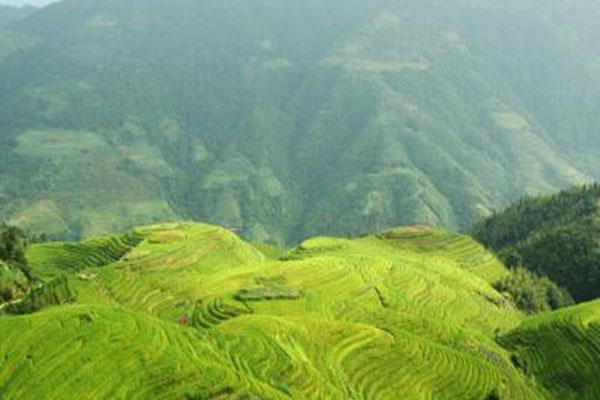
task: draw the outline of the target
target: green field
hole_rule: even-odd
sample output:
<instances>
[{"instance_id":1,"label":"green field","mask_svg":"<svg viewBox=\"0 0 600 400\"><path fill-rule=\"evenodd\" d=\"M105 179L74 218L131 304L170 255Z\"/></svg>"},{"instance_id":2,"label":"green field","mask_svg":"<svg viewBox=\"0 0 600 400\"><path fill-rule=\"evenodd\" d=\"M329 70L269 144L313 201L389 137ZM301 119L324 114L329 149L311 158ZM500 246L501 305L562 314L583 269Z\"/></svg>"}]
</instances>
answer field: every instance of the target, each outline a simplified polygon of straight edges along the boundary
<instances>
[{"instance_id":1,"label":"green field","mask_svg":"<svg viewBox=\"0 0 600 400\"><path fill-rule=\"evenodd\" d=\"M28 253L34 272L46 282L65 274L78 301L27 315L0 317L0 394L2 399L411 399L547 399L593 399L600 367L597 351L600 341L600 304L593 303L527 319L489 284L508 272L497 260L469 237L420 227L397 229L353 239L320 237L310 239L288 252L246 243L225 229L204 224L184 223L140 228L131 233L80 243L35 244Z\"/></svg>"},{"instance_id":2,"label":"green field","mask_svg":"<svg viewBox=\"0 0 600 400\"><path fill-rule=\"evenodd\" d=\"M596 301L571 308L529 319L509 334L501 338L500 343L504 344L507 348L518 353L526 362L531 373L546 384L552 391L557 399L596 400L600 392L600 334L600 302Z\"/></svg>"}]
</instances>

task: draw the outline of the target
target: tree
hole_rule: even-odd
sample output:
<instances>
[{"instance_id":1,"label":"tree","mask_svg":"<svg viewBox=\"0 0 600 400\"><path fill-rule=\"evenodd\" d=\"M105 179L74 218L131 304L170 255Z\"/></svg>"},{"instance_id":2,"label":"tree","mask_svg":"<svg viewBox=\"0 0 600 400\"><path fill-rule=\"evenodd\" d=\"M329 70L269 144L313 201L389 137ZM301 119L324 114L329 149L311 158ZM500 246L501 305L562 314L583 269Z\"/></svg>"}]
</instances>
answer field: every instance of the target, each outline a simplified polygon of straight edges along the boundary
<instances>
[{"instance_id":1,"label":"tree","mask_svg":"<svg viewBox=\"0 0 600 400\"><path fill-rule=\"evenodd\" d=\"M32 272L27 262L26 254L28 242L24 233L20 228L4 225L3 225L0 228L0 260L5 262L11 266L19 268L29 280L33 279Z\"/></svg>"},{"instance_id":2,"label":"tree","mask_svg":"<svg viewBox=\"0 0 600 400\"><path fill-rule=\"evenodd\" d=\"M0 230L0 259L10 263L27 264L26 255L27 240L22 230L18 228L10 226L3 226Z\"/></svg>"},{"instance_id":3,"label":"tree","mask_svg":"<svg viewBox=\"0 0 600 400\"><path fill-rule=\"evenodd\" d=\"M5 286L0 289L0 298L3 302L7 302L12 301L16 297L14 288L10 286Z\"/></svg>"},{"instance_id":4,"label":"tree","mask_svg":"<svg viewBox=\"0 0 600 400\"><path fill-rule=\"evenodd\" d=\"M547 277L539 277L521 266L512 270L509 275L500 280L493 285L495 289L501 292L508 293L513 300L517 308L528 313L536 313L560 308L571 305L574 303L569 293L559 287Z\"/></svg>"}]
</instances>

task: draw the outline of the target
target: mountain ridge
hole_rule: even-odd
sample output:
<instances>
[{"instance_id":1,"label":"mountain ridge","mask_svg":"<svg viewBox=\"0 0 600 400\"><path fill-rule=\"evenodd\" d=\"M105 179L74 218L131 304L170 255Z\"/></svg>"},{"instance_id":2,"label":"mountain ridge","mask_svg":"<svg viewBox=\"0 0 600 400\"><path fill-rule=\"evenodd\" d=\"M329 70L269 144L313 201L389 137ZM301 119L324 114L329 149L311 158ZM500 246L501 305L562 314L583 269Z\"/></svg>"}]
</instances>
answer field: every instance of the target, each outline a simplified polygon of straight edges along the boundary
<instances>
[{"instance_id":1,"label":"mountain ridge","mask_svg":"<svg viewBox=\"0 0 600 400\"><path fill-rule=\"evenodd\" d=\"M542 8L533 2L496 4L467 1L443 5L430 0L416 4L401 0L272 3L260 0L235 7L215 2L201 3L179 0L170 3L108 0L58 3L42 9L1 35L7 43L0 47L0 116L5 123L0 150L0 218L34 231L60 237L89 237L137 225L176 218L203 220L239 228L246 238L289 244L318 233L353 234L399 225L422 224L461 228L524 193L546 192L599 178L596 113L581 114L595 103L600 86L594 67L600 51L593 41L595 4L577 4L566 12L564 5ZM565 37L583 46L570 47ZM582 16L575 25L569 15ZM582 88L577 97L570 88Z\"/></svg>"},{"instance_id":2,"label":"mountain ridge","mask_svg":"<svg viewBox=\"0 0 600 400\"><path fill-rule=\"evenodd\" d=\"M523 198L506 209L480 221L472 230L474 237L493 251L510 267L523 266L539 274L547 276L569 290L574 298L579 301L587 301L597 298L600 294L597 289L600 264L600 184L591 184L566 190L553 195Z\"/></svg>"}]
</instances>

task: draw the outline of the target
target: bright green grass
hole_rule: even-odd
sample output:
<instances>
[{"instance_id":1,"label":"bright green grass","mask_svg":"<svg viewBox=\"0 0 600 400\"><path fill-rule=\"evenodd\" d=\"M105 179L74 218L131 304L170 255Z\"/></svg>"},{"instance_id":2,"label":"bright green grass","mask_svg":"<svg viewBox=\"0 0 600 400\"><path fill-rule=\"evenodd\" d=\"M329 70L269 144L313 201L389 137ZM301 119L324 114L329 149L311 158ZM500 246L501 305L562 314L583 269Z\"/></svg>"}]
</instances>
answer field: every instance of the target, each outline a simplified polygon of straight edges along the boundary
<instances>
[{"instance_id":1,"label":"bright green grass","mask_svg":"<svg viewBox=\"0 0 600 400\"><path fill-rule=\"evenodd\" d=\"M132 235L141 240L122 247L123 236L100 239L79 245L67 244L35 245L30 254L36 273L47 278L65 270L78 294L78 304L51 308L33 315L0 318L0 356L5 361L0 371L0 391L6 399L70 398L143 399L151 398L280 399L482 399L497 389L503 399L551 399L545 388L512 364L511 353L496 342L495 337L523 324L524 317L489 285L506 270L469 237L421 228L401 229L355 239L312 238L286 254L281 260L266 254L224 229L202 224L183 223L140 228ZM115 258L97 260L106 247L119 249ZM238 301L240 293L252 293L250 301Z\"/></svg>"},{"instance_id":2,"label":"bright green grass","mask_svg":"<svg viewBox=\"0 0 600 400\"><path fill-rule=\"evenodd\" d=\"M531 372L550 388L558 399L596 400L600 393L600 317L600 301L589 303L532 318L526 321L517 329L502 338L501 342L508 348L518 353L526 362Z\"/></svg>"},{"instance_id":3,"label":"bright green grass","mask_svg":"<svg viewBox=\"0 0 600 400\"><path fill-rule=\"evenodd\" d=\"M132 232L127 234L116 236L96 239L81 243L52 243L37 245L33 246L28 254L28 258L31 263L37 267L37 271L39 278L52 278L65 272L78 272L87 268L101 267L112 263L119 260L143 239L143 234Z\"/></svg>"}]
</instances>

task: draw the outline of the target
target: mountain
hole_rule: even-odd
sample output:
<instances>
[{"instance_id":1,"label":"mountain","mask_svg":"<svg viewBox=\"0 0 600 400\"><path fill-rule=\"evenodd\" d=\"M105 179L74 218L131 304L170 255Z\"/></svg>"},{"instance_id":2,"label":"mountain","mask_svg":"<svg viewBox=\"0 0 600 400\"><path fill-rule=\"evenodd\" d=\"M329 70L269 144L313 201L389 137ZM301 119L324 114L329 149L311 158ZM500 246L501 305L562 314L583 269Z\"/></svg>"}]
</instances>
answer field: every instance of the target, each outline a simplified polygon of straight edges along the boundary
<instances>
[{"instance_id":1,"label":"mountain","mask_svg":"<svg viewBox=\"0 0 600 400\"><path fill-rule=\"evenodd\" d=\"M478 240L497 253L510 266L523 265L541 275L547 276L569 290L576 300L583 301L600 298L600 184L571 188L554 195L523 198L505 210L495 214L479 222L474 229L474 235Z\"/></svg>"},{"instance_id":2,"label":"mountain","mask_svg":"<svg viewBox=\"0 0 600 400\"><path fill-rule=\"evenodd\" d=\"M599 3L589 0L566 2L467 0L434 1L382 0L234 1L198 0L82 0L52 4L0 32L0 219L50 237L88 237L151 222L178 219L205 220L236 228L248 239L292 244L317 233L352 234L410 224L465 228L478 218L524 194L546 192L600 178L600 113L600 84Z\"/></svg>"},{"instance_id":3,"label":"mountain","mask_svg":"<svg viewBox=\"0 0 600 400\"><path fill-rule=\"evenodd\" d=\"M1 0L1 5L6 6L18 8L35 7L42 7L51 3L56 2L61 0Z\"/></svg>"},{"instance_id":4,"label":"mountain","mask_svg":"<svg viewBox=\"0 0 600 400\"><path fill-rule=\"evenodd\" d=\"M81 243L43 243L30 246L27 257L41 287L10 307L7 315L0 315L1 391L5 399L70 398L92 397L96 399L132 398L223 399L461 399L539 399L594 398L600 364L596 353L600 329L600 304L592 303L529 317L518 310L490 284L509 274L494 256L468 236L419 227L394 229L353 239L314 237L287 251L248 244L224 228L204 224L178 223L138 228L128 234L104 237Z\"/></svg>"},{"instance_id":5,"label":"mountain","mask_svg":"<svg viewBox=\"0 0 600 400\"><path fill-rule=\"evenodd\" d=\"M28 6L18 7L8 6L0 4L0 28L2 28L13 22L22 20L35 12L37 8L32 6Z\"/></svg>"}]
</instances>

